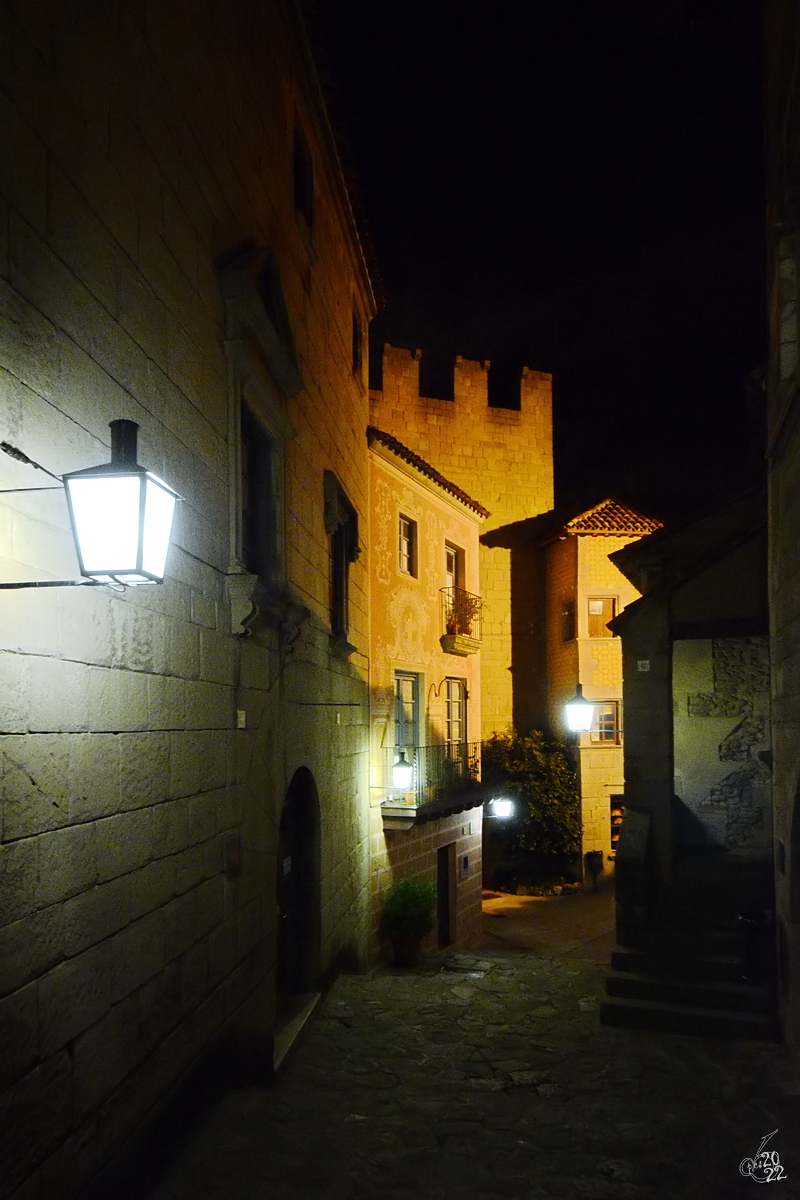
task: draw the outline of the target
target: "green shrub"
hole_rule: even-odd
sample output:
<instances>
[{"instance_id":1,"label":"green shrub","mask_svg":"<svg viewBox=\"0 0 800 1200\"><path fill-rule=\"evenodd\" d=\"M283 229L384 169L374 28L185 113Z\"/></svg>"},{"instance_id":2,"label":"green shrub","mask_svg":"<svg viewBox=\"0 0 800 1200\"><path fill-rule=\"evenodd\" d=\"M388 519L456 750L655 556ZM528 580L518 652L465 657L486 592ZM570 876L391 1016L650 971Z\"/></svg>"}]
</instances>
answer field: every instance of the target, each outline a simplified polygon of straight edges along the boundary
<instances>
[{"instance_id":1,"label":"green shrub","mask_svg":"<svg viewBox=\"0 0 800 1200\"><path fill-rule=\"evenodd\" d=\"M382 930L389 935L422 936L434 929L434 918L436 903L436 888L433 882L428 879L419 877L407 877L393 882L384 899L382 911L381 926Z\"/></svg>"},{"instance_id":2,"label":"green shrub","mask_svg":"<svg viewBox=\"0 0 800 1200\"><path fill-rule=\"evenodd\" d=\"M485 782L499 785L517 800L515 816L508 825L515 849L529 851L543 858L571 858L581 852L581 815L577 776L570 762L568 749L560 743L547 741L541 732L535 731L528 734L493 734L483 746L483 777Z\"/></svg>"}]
</instances>

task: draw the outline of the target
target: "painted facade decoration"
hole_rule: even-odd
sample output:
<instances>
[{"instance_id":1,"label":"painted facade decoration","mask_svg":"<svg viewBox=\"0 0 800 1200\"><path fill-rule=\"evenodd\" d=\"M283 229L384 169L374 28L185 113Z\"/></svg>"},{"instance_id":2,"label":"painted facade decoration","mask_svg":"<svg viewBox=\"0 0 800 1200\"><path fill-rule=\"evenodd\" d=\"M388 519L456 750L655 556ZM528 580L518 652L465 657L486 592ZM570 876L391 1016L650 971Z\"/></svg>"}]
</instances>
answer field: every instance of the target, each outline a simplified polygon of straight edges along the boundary
<instances>
[{"instance_id":1,"label":"painted facade decoration","mask_svg":"<svg viewBox=\"0 0 800 1200\"><path fill-rule=\"evenodd\" d=\"M369 551L371 592L371 759L370 798L374 934L376 938L381 899L393 878L422 874L438 883L437 927L427 944L462 948L476 945L481 936L481 833L483 796L479 788L481 707L480 618L482 605L478 536L488 511L395 438L370 427L371 542ZM415 772L406 790L394 788L392 767L402 749Z\"/></svg>"},{"instance_id":2,"label":"painted facade decoration","mask_svg":"<svg viewBox=\"0 0 800 1200\"><path fill-rule=\"evenodd\" d=\"M768 762L770 741L769 720L769 656L766 636L750 638L724 638L675 641L673 648L673 678L675 762L675 793L697 825L685 821L685 839L741 851L749 849L768 853L769 843L771 793Z\"/></svg>"}]
</instances>

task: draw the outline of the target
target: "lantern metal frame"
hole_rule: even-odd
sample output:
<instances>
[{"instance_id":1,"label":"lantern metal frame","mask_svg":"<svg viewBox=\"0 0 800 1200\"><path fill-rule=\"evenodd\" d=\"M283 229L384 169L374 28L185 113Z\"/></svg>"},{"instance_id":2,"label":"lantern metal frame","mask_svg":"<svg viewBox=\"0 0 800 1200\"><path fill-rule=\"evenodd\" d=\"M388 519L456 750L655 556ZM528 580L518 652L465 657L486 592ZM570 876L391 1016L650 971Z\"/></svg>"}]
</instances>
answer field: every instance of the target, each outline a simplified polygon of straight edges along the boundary
<instances>
[{"instance_id":1,"label":"lantern metal frame","mask_svg":"<svg viewBox=\"0 0 800 1200\"><path fill-rule=\"evenodd\" d=\"M133 421L122 419L110 422L111 436L111 462L58 476L30 458L17 448L5 442L0 443L0 449L14 459L43 472L59 482L62 486L0 489L0 494L8 494L47 491L63 491L67 502L72 534L82 578L65 580L31 580L0 583L0 590L79 586L110 586L116 588L162 583L164 576L144 568L145 509L148 485L157 487L174 499L167 545L167 554L171 539L174 516L174 507L181 498L171 487L137 462L137 436L139 426ZM102 570L86 570L69 483L74 480L94 478L105 479L117 477L139 478L138 525L135 566Z\"/></svg>"}]
</instances>

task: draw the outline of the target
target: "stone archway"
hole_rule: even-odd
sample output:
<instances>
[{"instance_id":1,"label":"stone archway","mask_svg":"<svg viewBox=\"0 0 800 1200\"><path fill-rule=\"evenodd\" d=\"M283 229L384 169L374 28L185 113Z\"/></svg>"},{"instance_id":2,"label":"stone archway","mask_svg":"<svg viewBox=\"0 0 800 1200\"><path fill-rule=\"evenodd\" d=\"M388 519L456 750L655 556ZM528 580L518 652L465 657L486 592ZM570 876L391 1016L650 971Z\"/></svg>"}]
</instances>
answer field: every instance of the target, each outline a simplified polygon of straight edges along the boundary
<instances>
[{"instance_id":1,"label":"stone archway","mask_svg":"<svg viewBox=\"0 0 800 1200\"><path fill-rule=\"evenodd\" d=\"M320 901L320 812L318 792L312 773L302 766L295 773L288 788L282 809L278 839L276 881L277 919L276 988L279 1015L295 1005L295 997L317 991L320 975L321 906Z\"/></svg>"}]
</instances>

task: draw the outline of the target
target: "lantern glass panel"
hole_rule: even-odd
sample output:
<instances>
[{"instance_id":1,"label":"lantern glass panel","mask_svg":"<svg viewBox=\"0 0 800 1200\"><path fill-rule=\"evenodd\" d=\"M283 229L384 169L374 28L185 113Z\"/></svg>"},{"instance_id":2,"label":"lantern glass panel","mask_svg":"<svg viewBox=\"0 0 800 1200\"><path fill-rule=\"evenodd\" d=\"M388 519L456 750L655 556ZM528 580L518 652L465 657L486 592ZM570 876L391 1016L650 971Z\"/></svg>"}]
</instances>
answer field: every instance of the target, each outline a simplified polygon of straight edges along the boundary
<instances>
[{"instance_id":1,"label":"lantern glass panel","mask_svg":"<svg viewBox=\"0 0 800 1200\"><path fill-rule=\"evenodd\" d=\"M67 480L83 572L91 574L131 571L137 569L141 482L139 476L90 476Z\"/></svg>"},{"instance_id":2,"label":"lantern glass panel","mask_svg":"<svg viewBox=\"0 0 800 1200\"><path fill-rule=\"evenodd\" d=\"M175 495L157 477L147 474L142 556L142 569L149 574L163 580L174 515L176 499Z\"/></svg>"},{"instance_id":3,"label":"lantern glass panel","mask_svg":"<svg viewBox=\"0 0 800 1200\"><path fill-rule=\"evenodd\" d=\"M590 730L593 722L594 705L584 700L578 700L565 705L568 729L574 732Z\"/></svg>"}]
</instances>

